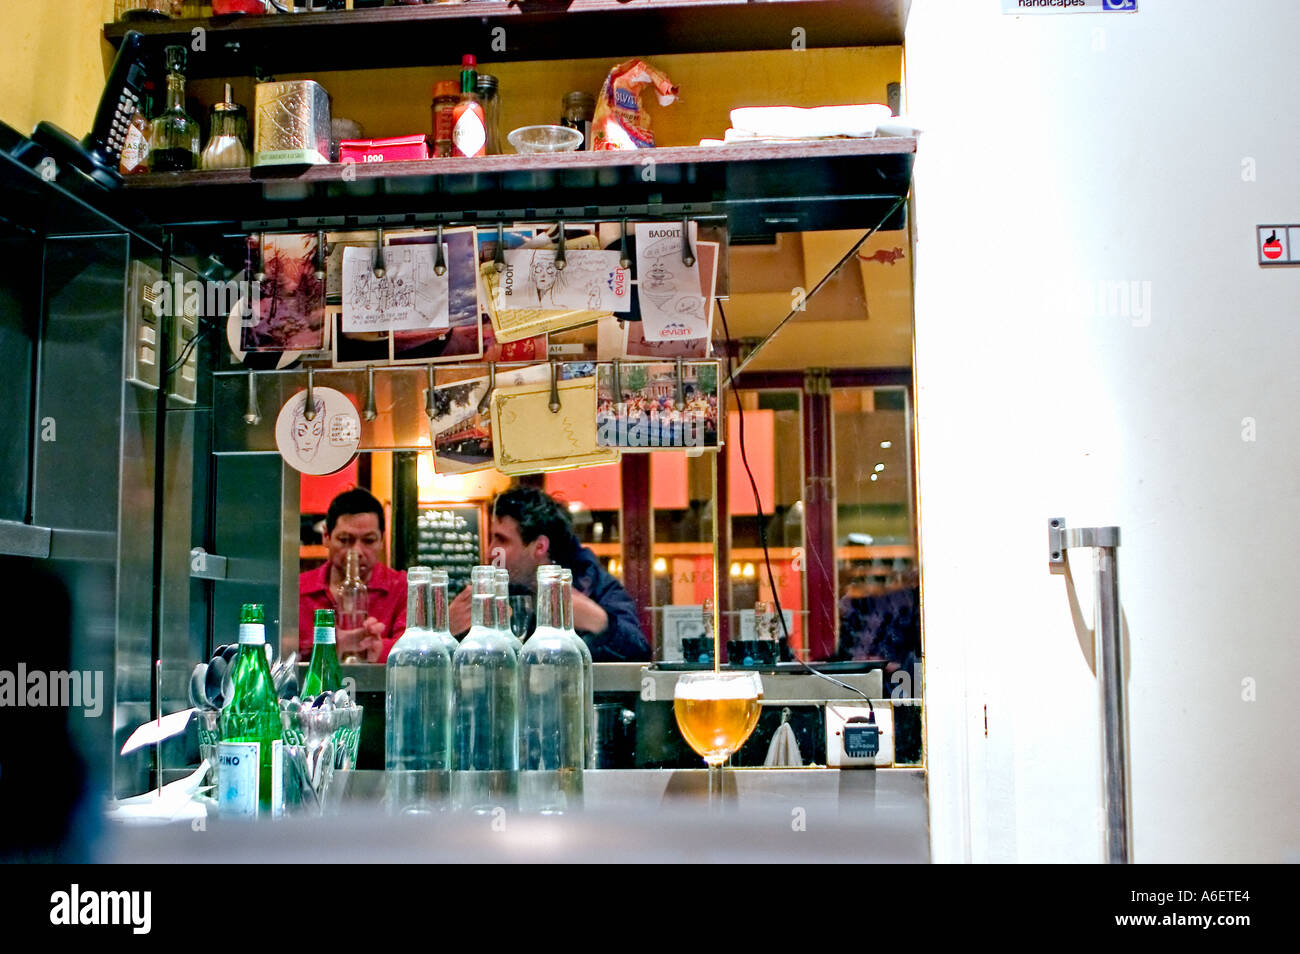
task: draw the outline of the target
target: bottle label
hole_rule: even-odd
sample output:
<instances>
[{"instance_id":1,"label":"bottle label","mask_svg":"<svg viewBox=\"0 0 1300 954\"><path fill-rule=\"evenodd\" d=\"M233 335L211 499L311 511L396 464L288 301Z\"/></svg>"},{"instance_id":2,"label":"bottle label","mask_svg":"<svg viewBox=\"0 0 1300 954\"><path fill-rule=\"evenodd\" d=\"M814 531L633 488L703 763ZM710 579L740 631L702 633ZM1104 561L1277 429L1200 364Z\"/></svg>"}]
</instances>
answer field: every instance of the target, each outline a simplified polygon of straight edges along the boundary
<instances>
[{"instance_id":1,"label":"bottle label","mask_svg":"<svg viewBox=\"0 0 1300 954\"><path fill-rule=\"evenodd\" d=\"M261 645L265 643L265 629L264 624L240 624L238 644Z\"/></svg>"},{"instance_id":2,"label":"bottle label","mask_svg":"<svg viewBox=\"0 0 1300 954\"><path fill-rule=\"evenodd\" d=\"M218 803L221 814L228 816L254 818L257 813L258 805L260 769L260 744L255 742L247 743L223 742L218 746Z\"/></svg>"},{"instance_id":3,"label":"bottle label","mask_svg":"<svg viewBox=\"0 0 1300 954\"><path fill-rule=\"evenodd\" d=\"M456 121L453 130L452 138L457 155L473 157L485 154L486 132L482 116L476 109L466 109Z\"/></svg>"},{"instance_id":4,"label":"bottle label","mask_svg":"<svg viewBox=\"0 0 1300 954\"><path fill-rule=\"evenodd\" d=\"M336 631L334 627L314 627L313 643L322 644L336 644Z\"/></svg>"}]
</instances>

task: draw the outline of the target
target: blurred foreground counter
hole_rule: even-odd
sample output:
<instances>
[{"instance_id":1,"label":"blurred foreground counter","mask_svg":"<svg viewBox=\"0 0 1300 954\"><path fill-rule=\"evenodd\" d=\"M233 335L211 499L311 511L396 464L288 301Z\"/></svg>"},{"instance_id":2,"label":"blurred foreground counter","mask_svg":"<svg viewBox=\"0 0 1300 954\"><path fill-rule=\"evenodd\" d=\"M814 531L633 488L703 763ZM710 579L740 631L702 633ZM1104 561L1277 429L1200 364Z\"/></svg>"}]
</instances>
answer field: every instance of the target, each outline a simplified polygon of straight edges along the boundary
<instances>
[{"instance_id":1,"label":"blurred foreground counter","mask_svg":"<svg viewBox=\"0 0 1300 954\"><path fill-rule=\"evenodd\" d=\"M238 823L214 818L155 826L112 826L100 858L110 862L208 863L497 862L925 862L929 860L925 774L915 769L742 769L727 772L722 812L708 810L705 770L592 770L585 774L584 811L546 818L508 813L491 816L448 814L428 818L388 817L382 805L383 772L356 771L348 779L346 799L338 816Z\"/></svg>"}]
</instances>

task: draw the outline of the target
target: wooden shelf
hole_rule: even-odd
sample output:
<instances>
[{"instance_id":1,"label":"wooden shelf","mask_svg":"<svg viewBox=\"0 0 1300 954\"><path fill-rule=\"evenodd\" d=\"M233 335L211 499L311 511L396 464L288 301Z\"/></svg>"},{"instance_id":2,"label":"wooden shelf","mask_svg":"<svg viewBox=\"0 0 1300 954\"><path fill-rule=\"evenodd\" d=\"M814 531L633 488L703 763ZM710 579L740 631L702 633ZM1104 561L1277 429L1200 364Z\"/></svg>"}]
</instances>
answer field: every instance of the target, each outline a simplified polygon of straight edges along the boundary
<instances>
[{"instance_id":1,"label":"wooden shelf","mask_svg":"<svg viewBox=\"0 0 1300 954\"><path fill-rule=\"evenodd\" d=\"M791 49L800 28L805 48L902 45L910 0L680 0L479 0L461 4L432 4L296 15L242 16L104 25L104 36L116 48L128 30L139 30L153 54L172 44L192 49L195 28L203 30L205 50L189 54L190 77L253 75L255 67L274 73L459 64L462 53L474 53L484 62L651 56L656 54ZM493 49L497 28L504 28L504 49Z\"/></svg>"},{"instance_id":2,"label":"wooden shelf","mask_svg":"<svg viewBox=\"0 0 1300 954\"><path fill-rule=\"evenodd\" d=\"M776 144L770 143L658 148L653 150L582 152L543 156L510 155L388 163L221 170L129 176L122 194L151 221L176 228L224 229L233 232L415 226L435 222L486 222L553 218L726 215L733 241L768 238L777 232L872 227L886 218L884 229L902 228L905 214L898 200L907 195L917 144L914 138L884 137ZM643 176L646 158L654 160L655 177L649 182Z\"/></svg>"}]
</instances>

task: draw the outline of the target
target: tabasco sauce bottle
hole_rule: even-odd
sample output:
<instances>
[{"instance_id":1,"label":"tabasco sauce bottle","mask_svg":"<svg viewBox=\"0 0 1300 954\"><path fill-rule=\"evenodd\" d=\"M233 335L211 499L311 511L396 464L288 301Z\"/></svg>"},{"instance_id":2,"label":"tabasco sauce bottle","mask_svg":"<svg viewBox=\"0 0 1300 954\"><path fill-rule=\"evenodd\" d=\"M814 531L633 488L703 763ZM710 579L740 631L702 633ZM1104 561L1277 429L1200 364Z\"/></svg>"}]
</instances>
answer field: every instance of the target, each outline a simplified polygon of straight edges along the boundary
<instances>
[{"instance_id":1,"label":"tabasco sauce bottle","mask_svg":"<svg viewBox=\"0 0 1300 954\"><path fill-rule=\"evenodd\" d=\"M473 55L467 54L462 57L461 88L461 97L453 111L453 157L472 157L486 155L487 129L485 112L476 91L477 82L476 59Z\"/></svg>"}]
</instances>

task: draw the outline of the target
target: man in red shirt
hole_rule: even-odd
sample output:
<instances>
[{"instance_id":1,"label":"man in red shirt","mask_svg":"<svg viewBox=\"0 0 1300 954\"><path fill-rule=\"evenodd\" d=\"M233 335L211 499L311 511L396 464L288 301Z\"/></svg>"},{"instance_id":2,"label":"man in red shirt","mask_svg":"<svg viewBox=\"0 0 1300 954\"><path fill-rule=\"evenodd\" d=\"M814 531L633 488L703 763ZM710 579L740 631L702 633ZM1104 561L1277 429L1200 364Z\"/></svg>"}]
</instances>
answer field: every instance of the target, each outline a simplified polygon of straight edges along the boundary
<instances>
[{"instance_id":1,"label":"man in red shirt","mask_svg":"<svg viewBox=\"0 0 1300 954\"><path fill-rule=\"evenodd\" d=\"M299 622L299 651L301 659L309 658L313 641L314 612L318 609L333 609L338 614L337 597L346 575L347 552L355 549L359 555L359 573L368 590L368 617L361 629L337 630L337 647L340 661L352 656L373 663L384 663L393 644L406 628L407 584L405 573L385 567L385 516L380 502L365 490L355 489L342 493L331 502L327 515L325 543L329 552L328 562L323 566L300 575Z\"/></svg>"}]
</instances>

